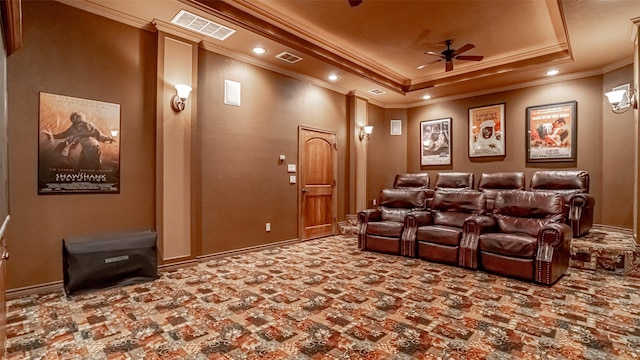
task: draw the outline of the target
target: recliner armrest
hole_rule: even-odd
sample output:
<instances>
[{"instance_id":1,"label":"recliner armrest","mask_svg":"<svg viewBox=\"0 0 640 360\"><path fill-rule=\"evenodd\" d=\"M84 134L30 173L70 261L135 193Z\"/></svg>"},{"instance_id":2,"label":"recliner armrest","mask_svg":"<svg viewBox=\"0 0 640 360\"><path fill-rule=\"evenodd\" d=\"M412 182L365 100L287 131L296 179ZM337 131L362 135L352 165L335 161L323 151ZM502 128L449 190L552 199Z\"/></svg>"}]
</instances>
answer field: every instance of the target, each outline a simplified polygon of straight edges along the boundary
<instances>
[{"instance_id":1,"label":"recliner armrest","mask_svg":"<svg viewBox=\"0 0 640 360\"><path fill-rule=\"evenodd\" d=\"M366 235L367 223L370 221L381 221L381 211L378 209L366 209L359 212L358 215L358 249L362 250L366 249Z\"/></svg>"},{"instance_id":2,"label":"recliner armrest","mask_svg":"<svg viewBox=\"0 0 640 360\"><path fill-rule=\"evenodd\" d=\"M594 207L595 203L595 199L592 195L585 193L578 193L571 195L569 201L571 206L578 206L584 208L590 208Z\"/></svg>"},{"instance_id":3,"label":"recliner armrest","mask_svg":"<svg viewBox=\"0 0 640 360\"><path fill-rule=\"evenodd\" d=\"M535 281L540 284L551 285L561 277L567 269L569 265L570 251L570 242L573 236L573 231L569 225L562 223L552 223L544 226L540 231L537 238L537 249L535 269Z\"/></svg>"},{"instance_id":4,"label":"recliner armrest","mask_svg":"<svg viewBox=\"0 0 640 360\"><path fill-rule=\"evenodd\" d=\"M497 226L496 220L492 216L486 215L471 215L465 219L463 226L463 232L460 244L458 260L458 265L464 267L472 269L478 269L478 242L480 234L487 232L492 232Z\"/></svg>"},{"instance_id":5,"label":"recliner armrest","mask_svg":"<svg viewBox=\"0 0 640 360\"><path fill-rule=\"evenodd\" d=\"M381 211L378 209L367 209L360 211L358 214L358 220L360 224L366 223L370 221L380 221L381 219Z\"/></svg>"},{"instance_id":6,"label":"recliner armrest","mask_svg":"<svg viewBox=\"0 0 640 360\"><path fill-rule=\"evenodd\" d=\"M493 232L497 227L497 223L494 217L489 215L478 215L474 214L466 218L464 224L464 230L471 230L479 235L483 233L489 232ZM466 227L469 226L469 229ZM473 228L470 227L473 226Z\"/></svg>"},{"instance_id":7,"label":"recliner armrest","mask_svg":"<svg viewBox=\"0 0 640 360\"><path fill-rule=\"evenodd\" d=\"M412 211L409 215L408 213L407 218L412 217L415 222L410 225L407 222L405 218L405 226L410 226L414 225L417 227L429 225L433 225L433 219L431 211L428 211L421 210L417 211Z\"/></svg>"}]
</instances>

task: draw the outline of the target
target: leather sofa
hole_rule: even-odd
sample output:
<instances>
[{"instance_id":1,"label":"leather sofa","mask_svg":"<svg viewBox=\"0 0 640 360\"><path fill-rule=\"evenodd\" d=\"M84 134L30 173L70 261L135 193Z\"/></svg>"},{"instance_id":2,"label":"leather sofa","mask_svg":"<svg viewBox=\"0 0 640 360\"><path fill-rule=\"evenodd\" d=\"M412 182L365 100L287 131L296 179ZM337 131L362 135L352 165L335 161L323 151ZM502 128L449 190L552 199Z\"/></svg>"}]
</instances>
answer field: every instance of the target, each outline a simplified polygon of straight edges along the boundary
<instances>
[{"instance_id":1,"label":"leather sofa","mask_svg":"<svg viewBox=\"0 0 640 360\"><path fill-rule=\"evenodd\" d=\"M499 192L506 191L512 191L525 190L526 184L525 172L496 172L494 173L482 173L478 182L478 190L486 194L487 202L487 212L491 212L493 210L496 197Z\"/></svg>"},{"instance_id":2,"label":"leather sofa","mask_svg":"<svg viewBox=\"0 0 640 360\"><path fill-rule=\"evenodd\" d=\"M595 199L589 193L589 174L585 171L538 171L533 174L530 184L530 190L536 192L552 192L560 194L563 198L565 202L565 222L571 226L574 236L581 237L589 233L593 225L593 209L595 205Z\"/></svg>"},{"instance_id":3,"label":"leather sofa","mask_svg":"<svg viewBox=\"0 0 640 360\"><path fill-rule=\"evenodd\" d=\"M475 251L464 251L468 247L465 243L464 230L464 224L471 216L476 222L491 221L490 216L485 216L486 200L485 194L479 191L467 190L451 192L436 191L432 202L432 209L425 211L417 211L408 215L406 219L407 242L415 239L415 244L412 248L414 252L405 254L430 261L473 268L477 267L477 261L473 257L477 256Z\"/></svg>"},{"instance_id":4,"label":"leather sofa","mask_svg":"<svg viewBox=\"0 0 640 360\"><path fill-rule=\"evenodd\" d=\"M423 190L412 188L406 188L402 189L385 189L381 191L379 198L379 206L375 209L369 209L359 212L358 217L359 222L358 237L358 245L359 249L398 255L404 255L410 251L406 248L411 245L403 241L403 235L405 228L405 217L413 211L424 210L426 207L426 194Z\"/></svg>"},{"instance_id":5,"label":"leather sofa","mask_svg":"<svg viewBox=\"0 0 640 360\"><path fill-rule=\"evenodd\" d=\"M493 212L495 226L486 223L482 224L469 218L467 225L467 236L477 241L479 268L492 273L547 285L555 283L565 272L569 266L570 246L573 231L564 221L564 200L560 194L546 192L517 191L519 192L501 192L497 195Z\"/></svg>"}]
</instances>

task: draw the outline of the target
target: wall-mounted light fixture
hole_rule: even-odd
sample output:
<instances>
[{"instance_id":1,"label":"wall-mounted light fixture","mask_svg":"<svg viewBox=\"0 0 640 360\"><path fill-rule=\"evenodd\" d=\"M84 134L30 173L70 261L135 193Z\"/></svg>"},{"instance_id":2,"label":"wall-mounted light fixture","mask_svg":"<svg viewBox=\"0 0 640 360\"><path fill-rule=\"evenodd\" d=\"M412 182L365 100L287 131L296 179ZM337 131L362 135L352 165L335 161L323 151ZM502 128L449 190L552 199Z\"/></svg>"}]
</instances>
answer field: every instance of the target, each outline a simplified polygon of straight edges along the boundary
<instances>
[{"instance_id":1,"label":"wall-mounted light fixture","mask_svg":"<svg viewBox=\"0 0 640 360\"><path fill-rule=\"evenodd\" d=\"M373 126L368 125L366 126L361 127L359 137L360 141L362 141L364 139L369 140L373 130Z\"/></svg>"},{"instance_id":2,"label":"wall-mounted light fixture","mask_svg":"<svg viewBox=\"0 0 640 360\"><path fill-rule=\"evenodd\" d=\"M612 111L617 114L623 113L629 110L630 108L637 109L638 105L636 97L636 89L631 89L629 85L626 85L614 88L612 91L605 93L605 95L612 106Z\"/></svg>"},{"instance_id":3,"label":"wall-mounted light fixture","mask_svg":"<svg viewBox=\"0 0 640 360\"><path fill-rule=\"evenodd\" d=\"M174 111L179 112L185 110L185 103L192 89L190 86L181 84L174 85L178 95L174 95L171 100L171 106Z\"/></svg>"}]
</instances>

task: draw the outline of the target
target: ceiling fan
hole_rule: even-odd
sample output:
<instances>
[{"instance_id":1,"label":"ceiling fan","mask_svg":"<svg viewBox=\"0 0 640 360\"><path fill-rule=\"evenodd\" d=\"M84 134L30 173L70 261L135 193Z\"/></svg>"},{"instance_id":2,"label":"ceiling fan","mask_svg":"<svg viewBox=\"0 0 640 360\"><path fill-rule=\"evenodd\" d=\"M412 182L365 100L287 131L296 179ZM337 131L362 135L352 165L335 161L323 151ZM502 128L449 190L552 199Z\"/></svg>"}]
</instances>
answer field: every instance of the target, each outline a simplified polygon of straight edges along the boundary
<instances>
[{"instance_id":1,"label":"ceiling fan","mask_svg":"<svg viewBox=\"0 0 640 360\"><path fill-rule=\"evenodd\" d=\"M421 69L427 66L428 64L438 62L444 60L445 62L445 71L447 72L453 70L453 59L459 60L478 61L482 60L484 56L466 55L460 55L463 53L470 50L476 46L472 44L467 44L456 50L449 48L452 44L453 40L445 40L444 43L448 48L440 53L429 51L425 52L425 54L436 56L440 57L440 59L435 61L418 66L418 69Z\"/></svg>"}]
</instances>

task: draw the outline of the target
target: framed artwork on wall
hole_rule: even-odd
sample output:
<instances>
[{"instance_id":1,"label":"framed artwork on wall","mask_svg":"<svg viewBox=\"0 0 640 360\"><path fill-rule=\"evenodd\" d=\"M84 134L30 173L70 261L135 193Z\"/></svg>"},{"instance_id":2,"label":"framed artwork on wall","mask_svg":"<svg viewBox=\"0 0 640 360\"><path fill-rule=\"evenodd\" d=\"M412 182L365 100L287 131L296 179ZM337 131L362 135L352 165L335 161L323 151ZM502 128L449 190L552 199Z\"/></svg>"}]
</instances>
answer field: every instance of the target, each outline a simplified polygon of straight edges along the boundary
<instances>
[{"instance_id":1,"label":"framed artwork on wall","mask_svg":"<svg viewBox=\"0 0 640 360\"><path fill-rule=\"evenodd\" d=\"M95 193L120 193L120 144L118 140L120 131L120 105L112 103L41 92L39 96L39 119L38 194Z\"/></svg>"},{"instance_id":2,"label":"framed artwork on wall","mask_svg":"<svg viewBox=\"0 0 640 360\"><path fill-rule=\"evenodd\" d=\"M420 144L421 166L440 165L452 165L451 150L451 118L438 119L425 121L420 122L421 128L421 140Z\"/></svg>"},{"instance_id":3,"label":"framed artwork on wall","mask_svg":"<svg viewBox=\"0 0 640 360\"><path fill-rule=\"evenodd\" d=\"M473 108L469 108L469 157L480 157L503 156L506 154L505 141L505 103Z\"/></svg>"},{"instance_id":4,"label":"framed artwork on wall","mask_svg":"<svg viewBox=\"0 0 640 360\"><path fill-rule=\"evenodd\" d=\"M527 162L539 162L576 161L577 149L577 101L571 101L567 102L526 107L526 127L527 131L525 144L526 146Z\"/></svg>"}]
</instances>

